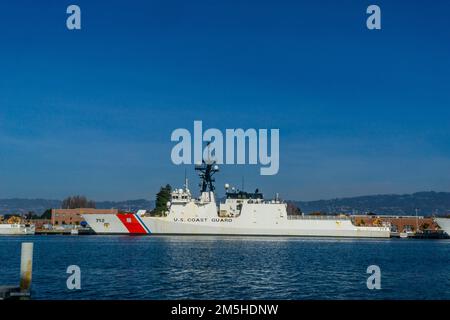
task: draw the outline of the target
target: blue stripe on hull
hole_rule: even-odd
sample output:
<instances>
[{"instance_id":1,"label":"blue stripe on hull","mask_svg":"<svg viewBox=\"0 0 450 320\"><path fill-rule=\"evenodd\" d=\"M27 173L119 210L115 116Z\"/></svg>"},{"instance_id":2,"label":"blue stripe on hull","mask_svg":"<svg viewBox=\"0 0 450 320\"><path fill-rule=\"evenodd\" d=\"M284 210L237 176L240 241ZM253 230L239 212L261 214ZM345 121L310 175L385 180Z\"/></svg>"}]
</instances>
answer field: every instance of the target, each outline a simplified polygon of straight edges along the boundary
<instances>
[{"instance_id":1,"label":"blue stripe on hull","mask_svg":"<svg viewBox=\"0 0 450 320\"><path fill-rule=\"evenodd\" d=\"M142 220L136 213L135 215L134 215L145 229L149 235L150 233L151 235L151 232Z\"/></svg>"}]
</instances>

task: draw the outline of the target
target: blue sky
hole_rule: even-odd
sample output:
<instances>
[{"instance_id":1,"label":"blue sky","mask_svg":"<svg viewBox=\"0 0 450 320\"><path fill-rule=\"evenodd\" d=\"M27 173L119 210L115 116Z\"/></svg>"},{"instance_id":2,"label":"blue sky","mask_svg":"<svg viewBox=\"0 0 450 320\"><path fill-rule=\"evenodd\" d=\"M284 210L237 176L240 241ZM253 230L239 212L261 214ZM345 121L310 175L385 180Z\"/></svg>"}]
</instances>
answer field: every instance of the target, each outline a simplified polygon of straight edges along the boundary
<instances>
[{"instance_id":1,"label":"blue sky","mask_svg":"<svg viewBox=\"0 0 450 320\"><path fill-rule=\"evenodd\" d=\"M194 120L202 120L205 128L280 128L280 170L276 176L259 176L259 166L223 166L217 180L220 193L225 182L239 186L244 175L247 189L260 188L269 198L276 192L289 199L308 200L382 193L406 193L425 190L450 191L450 25L448 1L174 1L38 1L6 0L0 3L0 197L61 198L71 194L83 194L97 200L152 198L161 184L182 185L185 167L172 165L170 133L177 128L192 129ZM382 30L370 31L365 27L366 7L377 3L382 9ZM66 9L69 4L78 4L82 11L82 31L66 30ZM193 169L187 166L189 178L197 183Z\"/></svg>"}]
</instances>

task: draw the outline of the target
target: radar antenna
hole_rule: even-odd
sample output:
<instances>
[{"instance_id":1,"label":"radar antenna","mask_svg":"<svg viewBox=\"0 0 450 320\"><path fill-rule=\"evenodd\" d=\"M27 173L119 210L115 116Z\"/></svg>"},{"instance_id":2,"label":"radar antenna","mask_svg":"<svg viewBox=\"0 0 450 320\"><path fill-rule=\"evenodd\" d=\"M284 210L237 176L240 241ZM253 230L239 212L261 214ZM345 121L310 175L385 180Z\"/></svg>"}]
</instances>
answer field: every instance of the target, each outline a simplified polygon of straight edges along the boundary
<instances>
[{"instance_id":1,"label":"radar antenna","mask_svg":"<svg viewBox=\"0 0 450 320\"><path fill-rule=\"evenodd\" d=\"M210 159L209 145L210 143L209 142L207 146L208 148L208 157L207 161L203 160L201 164L196 165L195 170L199 172L199 176L201 180L199 185L200 187L200 191L203 192L209 191L214 192L215 188L214 184L215 180L213 177L214 174L219 171L219 168L215 161Z\"/></svg>"}]
</instances>

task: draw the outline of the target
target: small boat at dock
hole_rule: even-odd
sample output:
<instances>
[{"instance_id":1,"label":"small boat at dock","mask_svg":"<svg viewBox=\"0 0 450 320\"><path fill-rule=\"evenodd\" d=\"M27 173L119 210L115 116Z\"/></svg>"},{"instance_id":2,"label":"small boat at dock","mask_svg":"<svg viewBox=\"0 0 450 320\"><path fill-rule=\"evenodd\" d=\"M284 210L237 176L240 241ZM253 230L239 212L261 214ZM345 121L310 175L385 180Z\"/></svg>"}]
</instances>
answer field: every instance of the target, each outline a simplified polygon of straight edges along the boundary
<instances>
[{"instance_id":1,"label":"small boat at dock","mask_svg":"<svg viewBox=\"0 0 450 320\"><path fill-rule=\"evenodd\" d=\"M11 224L5 223L7 224L0 224L0 235L34 235L35 233L35 229L34 225L18 224Z\"/></svg>"},{"instance_id":2,"label":"small boat at dock","mask_svg":"<svg viewBox=\"0 0 450 320\"><path fill-rule=\"evenodd\" d=\"M31 224L27 224L23 223L21 218L17 216L13 216L11 217L5 221L0 221L0 235L31 235L35 234L35 225Z\"/></svg>"}]
</instances>

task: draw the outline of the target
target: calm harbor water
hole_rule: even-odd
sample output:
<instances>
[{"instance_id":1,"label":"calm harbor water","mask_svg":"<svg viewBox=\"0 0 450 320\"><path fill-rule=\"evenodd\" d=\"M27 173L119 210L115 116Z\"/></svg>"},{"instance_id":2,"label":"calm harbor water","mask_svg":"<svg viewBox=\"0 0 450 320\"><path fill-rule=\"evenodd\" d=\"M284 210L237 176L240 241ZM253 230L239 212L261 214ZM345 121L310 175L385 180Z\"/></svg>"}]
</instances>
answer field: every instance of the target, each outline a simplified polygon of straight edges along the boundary
<instances>
[{"instance_id":1,"label":"calm harbor water","mask_svg":"<svg viewBox=\"0 0 450 320\"><path fill-rule=\"evenodd\" d=\"M450 240L424 240L388 239L384 240L242 237L151 236L147 237L115 236L28 236L24 237L0 237L0 285L18 283L20 260L20 243L24 241L34 241L33 299L39 299L450 299ZM78 265L81 269L81 290L68 290L66 286L67 275L66 270L69 265ZM368 290L366 284L368 276L366 270L369 265L378 265L381 269L381 290Z\"/></svg>"}]
</instances>

